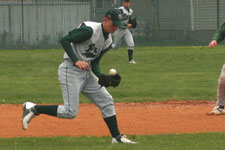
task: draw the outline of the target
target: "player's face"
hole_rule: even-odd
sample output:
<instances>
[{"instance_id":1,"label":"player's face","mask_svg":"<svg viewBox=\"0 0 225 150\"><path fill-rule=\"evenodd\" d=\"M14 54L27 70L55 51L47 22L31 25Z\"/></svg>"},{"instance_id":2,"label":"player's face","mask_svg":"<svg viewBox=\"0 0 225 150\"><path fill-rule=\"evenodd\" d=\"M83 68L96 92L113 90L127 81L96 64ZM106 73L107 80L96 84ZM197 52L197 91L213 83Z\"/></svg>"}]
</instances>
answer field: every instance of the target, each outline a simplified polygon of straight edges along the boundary
<instances>
[{"instance_id":1,"label":"player's face","mask_svg":"<svg viewBox=\"0 0 225 150\"><path fill-rule=\"evenodd\" d=\"M124 2L123 5L125 8L130 8L131 3L129 2Z\"/></svg>"},{"instance_id":2,"label":"player's face","mask_svg":"<svg viewBox=\"0 0 225 150\"><path fill-rule=\"evenodd\" d=\"M115 26L112 21L111 19L105 18L104 20L103 27L105 32L110 33L114 33L118 28L118 26Z\"/></svg>"}]
</instances>

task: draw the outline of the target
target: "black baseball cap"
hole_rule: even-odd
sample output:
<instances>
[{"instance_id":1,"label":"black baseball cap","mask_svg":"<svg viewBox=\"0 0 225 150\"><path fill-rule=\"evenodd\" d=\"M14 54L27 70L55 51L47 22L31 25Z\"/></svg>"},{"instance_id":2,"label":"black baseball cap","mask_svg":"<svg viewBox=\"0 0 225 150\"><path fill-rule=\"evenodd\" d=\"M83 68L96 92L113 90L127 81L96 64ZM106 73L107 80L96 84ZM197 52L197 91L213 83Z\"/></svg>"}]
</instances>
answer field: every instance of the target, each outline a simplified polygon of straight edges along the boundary
<instances>
[{"instance_id":1,"label":"black baseball cap","mask_svg":"<svg viewBox=\"0 0 225 150\"><path fill-rule=\"evenodd\" d=\"M130 2L130 0L124 0L124 2Z\"/></svg>"},{"instance_id":2,"label":"black baseball cap","mask_svg":"<svg viewBox=\"0 0 225 150\"><path fill-rule=\"evenodd\" d=\"M105 17L106 17L110 18L115 26L124 26L124 24L122 20L122 12L118 9L110 9L106 12Z\"/></svg>"}]
</instances>

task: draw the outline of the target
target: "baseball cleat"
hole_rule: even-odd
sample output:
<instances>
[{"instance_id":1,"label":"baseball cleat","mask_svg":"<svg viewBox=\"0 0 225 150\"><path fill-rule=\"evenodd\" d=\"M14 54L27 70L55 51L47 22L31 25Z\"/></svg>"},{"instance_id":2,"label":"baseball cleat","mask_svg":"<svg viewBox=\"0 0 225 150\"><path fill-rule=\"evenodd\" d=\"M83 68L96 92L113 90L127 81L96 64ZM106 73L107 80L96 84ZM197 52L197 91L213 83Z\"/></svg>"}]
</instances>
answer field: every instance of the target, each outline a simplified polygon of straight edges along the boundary
<instances>
[{"instance_id":1,"label":"baseball cleat","mask_svg":"<svg viewBox=\"0 0 225 150\"><path fill-rule=\"evenodd\" d=\"M23 129L26 130L28 129L28 125L30 121L31 121L34 116L38 115L36 112L35 108L34 107L36 104L29 102L25 102L23 105L23 110L22 123Z\"/></svg>"},{"instance_id":2,"label":"baseball cleat","mask_svg":"<svg viewBox=\"0 0 225 150\"><path fill-rule=\"evenodd\" d=\"M119 143L132 144L138 144L138 142L134 142L130 140L125 136L127 135L121 135L123 134L119 135L118 137L114 138L112 138L112 144Z\"/></svg>"},{"instance_id":3,"label":"baseball cleat","mask_svg":"<svg viewBox=\"0 0 225 150\"><path fill-rule=\"evenodd\" d=\"M130 64L135 64L137 63L133 60L129 61Z\"/></svg>"},{"instance_id":4,"label":"baseball cleat","mask_svg":"<svg viewBox=\"0 0 225 150\"><path fill-rule=\"evenodd\" d=\"M224 107L225 106L215 106L211 112L210 114L213 115L218 115L225 114Z\"/></svg>"}]
</instances>

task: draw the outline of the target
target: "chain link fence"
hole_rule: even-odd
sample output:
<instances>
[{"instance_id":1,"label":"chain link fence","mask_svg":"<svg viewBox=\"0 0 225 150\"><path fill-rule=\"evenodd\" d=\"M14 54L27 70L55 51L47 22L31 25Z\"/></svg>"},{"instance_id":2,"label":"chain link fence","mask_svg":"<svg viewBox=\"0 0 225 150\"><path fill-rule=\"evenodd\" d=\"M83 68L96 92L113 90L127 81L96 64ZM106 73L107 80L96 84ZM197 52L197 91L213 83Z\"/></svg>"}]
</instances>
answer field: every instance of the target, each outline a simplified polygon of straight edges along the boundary
<instances>
[{"instance_id":1,"label":"chain link fence","mask_svg":"<svg viewBox=\"0 0 225 150\"><path fill-rule=\"evenodd\" d=\"M71 30L76 27L85 20L90 20L91 14L91 2L89 1L76 2L72 1L48 0L28 0L20 1L22 0L14 1L0 1L0 36L1 42L0 44L1 48L54 48L59 47L59 39L66 34Z\"/></svg>"},{"instance_id":2,"label":"chain link fence","mask_svg":"<svg viewBox=\"0 0 225 150\"><path fill-rule=\"evenodd\" d=\"M95 21L100 22L102 21L106 10L122 6L124 0L0 0L0 49L31 49L54 48L59 48L60 46L59 40L71 30L75 28L84 21ZM136 16L138 21L138 27L134 30L132 30L136 45L203 45L208 43L211 39L215 31L225 20L225 0L131 0L131 7L134 11L134 16Z\"/></svg>"}]
</instances>

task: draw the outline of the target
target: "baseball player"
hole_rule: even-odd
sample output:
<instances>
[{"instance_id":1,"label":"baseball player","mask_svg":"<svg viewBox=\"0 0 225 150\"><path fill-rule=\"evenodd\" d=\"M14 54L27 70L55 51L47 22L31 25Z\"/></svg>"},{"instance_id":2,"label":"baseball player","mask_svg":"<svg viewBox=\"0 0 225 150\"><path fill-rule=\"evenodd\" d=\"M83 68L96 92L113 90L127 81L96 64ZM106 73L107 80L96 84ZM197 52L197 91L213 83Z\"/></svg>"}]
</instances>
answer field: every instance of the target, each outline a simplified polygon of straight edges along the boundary
<instances>
[{"instance_id":1,"label":"baseball player","mask_svg":"<svg viewBox=\"0 0 225 150\"><path fill-rule=\"evenodd\" d=\"M217 96L217 100L216 105L211 112L211 114L219 115L220 114L225 114L224 108L225 102L225 63L222 68L220 76L218 81ZM212 48L218 45L218 43L219 43L224 40L225 36L225 23L215 32L215 36L214 34L212 41L209 43L209 47Z\"/></svg>"},{"instance_id":2,"label":"baseball player","mask_svg":"<svg viewBox=\"0 0 225 150\"><path fill-rule=\"evenodd\" d=\"M124 0L123 5L117 9L121 10L121 11L123 15L123 21L126 26L122 26L113 34L114 40L114 44L113 42L112 48L117 50L120 47L121 41L124 37L124 39L128 47L128 57L129 63L133 64L137 64L136 63L133 59L134 42L133 37L129 29L130 28L135 28L136 26L135 24L135 26L131 24L131 17L133 13L133 11L130 7L131 3L130 4L130 0Z\"/></svg>"},{"instance_id":3,"label":"baseball player","mask_svg":"<svg viewBox=\"0 0 225 150\"><path fill-rule=\"evenodd\" d=\"M111 9L106 12L104 19L102 23L92 22L84 22L77 28L69 32L70 33L61 39L61 43L65 51L64 57L64 61L59 65L58 73L58 77L61 84L62 92L64 101L64 105L37 105L33 103L29 102L24 102L22 121L23 129L28 129L28 124L34 116L41 114L45 114L56 117L61 118L71 119L75 118L78 113L79 105L79 94L82 93L94 103L95 103L100 110L112 136L112 143L124 143L135 144L136 142L131 141L124 135L120 133L118 128L113 98L108 92L105 87L113 86L114 87L118 86L121 78L118 74L116 76L106 75L101 73L99 65L99 61L104 54L111 49L112 41L111 33L117 30L118 26L122 26L123 25L121 12L117 9Z\"/></svg>"}]
</instances>

